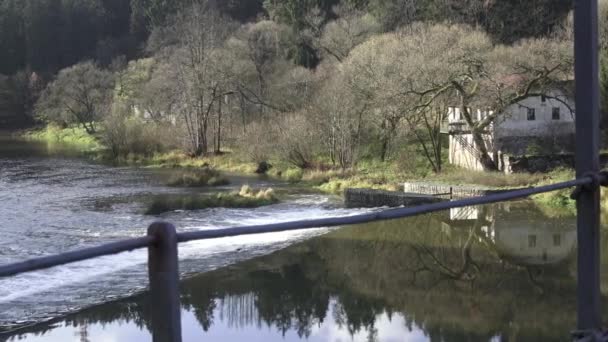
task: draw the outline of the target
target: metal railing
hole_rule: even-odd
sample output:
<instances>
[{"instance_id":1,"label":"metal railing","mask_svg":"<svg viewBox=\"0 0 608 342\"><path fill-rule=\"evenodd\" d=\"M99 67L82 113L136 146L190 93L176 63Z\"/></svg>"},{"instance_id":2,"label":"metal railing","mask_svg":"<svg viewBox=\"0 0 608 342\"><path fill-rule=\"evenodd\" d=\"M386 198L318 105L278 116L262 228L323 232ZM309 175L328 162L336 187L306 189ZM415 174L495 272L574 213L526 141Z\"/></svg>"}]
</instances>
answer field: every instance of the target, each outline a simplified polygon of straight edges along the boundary
<instances>
[{"instance_id":1,"label":"metal railing","mask_svg":"<svg viewBox=\"0 0 608 342\"><path fill-rule=\"evenodd\" d=\"M345 217L339 217L202 231L178 233L173 225L161 222L151 225L145 237L121 241L61 254L33 259L0 267L0 278L79 261L144 248L148 249L149 286L154 302L152 306L152 335L155 342L181 342L178 258L178 243L187 241L296 230L349 225L402 218L454 208L487 204L523 198L531 195L575 187L573 197L577 199L577 238L578 242L577 275L577 331L573 337L587 341L595 341L602 326L600 304L600 240L599 236L600 218L600 185L608 184L608 174L599 172L599 105L597 0L576 0L575 5L575 30L576 130L577 134L576 153L576 173L577 179L550 185L517 190L484 196L412 207L400 208Z\"/></svg>"},{"instance_id":2,"label":"metal railing","mask_svg":"<svg viewBox=\"0 0 608 342\"><path fill-rule=\"evenodd\" d=\"M97 257L121 253L148 247L149 288L154 301L152 316L152 332L154 341L181 341L178 252L178 244L182 242L247 235L350 225L404 218L455 208L488 204L523 198L537 194L576 187L574 194L579 197L586 191L598 191L599 186L608 183L608 173L588 174L578 179L539 187L522 189L484 196L411 207L397 208L350 216L295 221L263 225L241 226L221 229L178 233L172 224L164 222L153 223L148 229L147 236L115 242L61 254L37 258L14 264L0 266L0 277L6 277L32 271L44 269Z\"/></svg>"}]
</instances>

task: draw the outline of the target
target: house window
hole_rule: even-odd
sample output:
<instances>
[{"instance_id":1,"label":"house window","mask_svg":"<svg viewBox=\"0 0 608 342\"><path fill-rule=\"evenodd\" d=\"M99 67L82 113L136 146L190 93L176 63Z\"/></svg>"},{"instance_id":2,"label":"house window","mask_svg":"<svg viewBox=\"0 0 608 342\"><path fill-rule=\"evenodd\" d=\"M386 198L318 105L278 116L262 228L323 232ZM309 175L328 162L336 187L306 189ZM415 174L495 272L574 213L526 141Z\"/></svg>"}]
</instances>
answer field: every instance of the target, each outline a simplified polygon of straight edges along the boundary
<instances>
[{"instance_id":1,"label":"house window","mask_svg":"<svg viewBox=\"0 0 608 342\"><path fill-rule=\"evenodd\" d=\"M561 244L561 235L559 234L554 234L553 237L553 245L556 246L560 246Z\"/></svg>"},{"instance_id":2,"label":"house window","mask_svg":"<svg viewBox=\"0 0 608 342\"><path fill-rule=\"evenodd\" d=\"M536 247L537 239L536 235L529 235L528 238L528 244L529 248L534 248Z\"/></svg>"},{"instance_id":3,"label":"house window","mask_svg":"<svg viewBox=\"0 0 608 342\"><path fill-rule=\"evenodd\" d=\"M541 102L544 103L546 102L546 96L545 95L541 95Z\"/></svg>"},{"instance_id":4,"label":"house window","mask_svg":"<svg viewBox=\"0 0 608 342\"><path fill-rule=\"evenodd\" d=\"M558 107L554 107L552 110L552 120L560 120L560 108Z\"/></svg>"},{"instance_id":5,"label":"house window","mask_svg":"<svg viewBox=\"0 0 608 342\"><path fill-rule=\"evenodd\" d=\"M530 121L534 121L536 119L535 114L535 109L533 108L528 108L527 111L527 120Z\"/></svg>"}]
</instances>

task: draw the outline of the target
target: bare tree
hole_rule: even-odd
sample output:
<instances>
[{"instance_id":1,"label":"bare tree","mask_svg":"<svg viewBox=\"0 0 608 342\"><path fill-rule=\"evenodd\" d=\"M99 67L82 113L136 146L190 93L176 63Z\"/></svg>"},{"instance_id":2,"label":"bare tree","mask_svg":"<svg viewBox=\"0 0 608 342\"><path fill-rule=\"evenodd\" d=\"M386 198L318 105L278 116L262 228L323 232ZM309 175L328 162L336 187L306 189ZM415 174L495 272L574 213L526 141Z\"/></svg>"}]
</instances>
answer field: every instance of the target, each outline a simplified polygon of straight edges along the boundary
<instances>
[{"instance_id":1,"label":"bare tree","mask_svg":"<svg viewBox=\"0 0 608 342\"><path fill-rule=\"evenodd\" d=\"M326 24L317 39L312 40L315 48L321 51L324 57L334 58L339 62L343 62L353 48L360 44L381 31L381 26L373 16L360 10L356 9L353 5L342 4L335 7L334 12L338 15L337 19Z\"/></svg>"},{"instance_id":2,"label":"bare tree","mask_svg":"<svg viewBox=\"0 0 608 342\"><path fill-rule=\"evenodd\" d=\"M292 67L287 59L291 37L290 32L286 26L270 21L261 21L254 24L247 24L236 33L228 42L228 47L241 62L237 64L237 68L234 72L238 83L238 90L243 99L258 106L258 110L262 115L266 110L287 112L287 109L269 99L271 91L272 79Z\"/></svg>"},{"instance_id":3,"label":"bare tree","mask_svg":"<svg viewBox=\"0 0 608 342\"><path fill-rule=\"evenodd\" d=\"M165 53L167 62L176 72L173 86L179 96L176 111L182 119L186 131L191 152L197 156L207 153L209 148L208 136L211 118L219 100L223 98L225 93L223 69L217 67L218 62L222 57L221 48L231 31L231 24L221 16L209 1L196 2L190 7L181 11L171 20L171 24L164 34L168 39L177 43L169 47L171 53Z\"/></svg>"},{"instance_id":4,"label":"bare tree","mask_svg":"<svg viewBox=\"0 0 608 342\"><path fill-rule=\"evenodd\" d=\"M321 136L321 140L333 164L338 165L343 169L351 168L356 164L360 156L360 151L366 136L366 128L369 124L368 110L370 102L344 87L344 76L339 73L328 80L320 89L318 95L309 110L311 117Z\"/></svg>"},{"instance_id":5,"label":"bare tree","mask_svg":"<svg viewBox=\"0 0 608 342\"><path fill-rule=\"evenodd\" d=\"M506 116L510 107L527 98L543 96L560 102L570 107L569 103L563 98L554 96L553 93L561 82L572 78L573 62L571 47L568 42L545 39L525 40L512 47L497 46L487 54L476 58L464 57L459 60L461 75L448 81L453 85L453 93L458 102L458 106L472 135L484 169L493 170L497 169L497 162L491 158L485 135L498 118ZM486 109L482 116L474 115L472 108Z\"/></svg>"}]
</instances>

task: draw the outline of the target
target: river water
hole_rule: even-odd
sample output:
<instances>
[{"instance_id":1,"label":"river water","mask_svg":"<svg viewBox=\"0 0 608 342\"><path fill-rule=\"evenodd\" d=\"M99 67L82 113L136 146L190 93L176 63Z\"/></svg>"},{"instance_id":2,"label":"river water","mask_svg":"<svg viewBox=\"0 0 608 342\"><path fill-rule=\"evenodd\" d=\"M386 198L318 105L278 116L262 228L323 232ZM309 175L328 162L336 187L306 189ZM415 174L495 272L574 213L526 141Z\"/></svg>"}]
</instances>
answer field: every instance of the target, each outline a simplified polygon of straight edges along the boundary
<instances>
[{"instance_id":1,"label":"river water","mask_svg":"<svg viewBox=\"0 0 608 342\"><path fill-rule=\"evenodd\" d=\"M214 340L233 341L564 341L575 325L575 259L576 237L574 218L550 218L529 202L513 202L494 206L465 208L416 218L337 229L324 229L211 240L180 245L180 270L184 273L181 290L184 341ZM220 228L230 226L356 214L363 210L344 209L335 197L291 189L288 185L261 178L231 176L232 185L222 189L228 191L245 183L255 186L271 186L282 192L282 203L258 209L220 209L172 212L159 217L143 215L145 199L160 194L185 194L195 191L165 187L170 170L102 166L62 151L51 151L45 146L0 139L0 234L0 264L145 234L146 227L158 218L172 222L182 231ZM146 294L146 250L142 250L0 280L0 340L51 341L151 341L149 309L155 303Z\"/></svg>"}]
</instances>

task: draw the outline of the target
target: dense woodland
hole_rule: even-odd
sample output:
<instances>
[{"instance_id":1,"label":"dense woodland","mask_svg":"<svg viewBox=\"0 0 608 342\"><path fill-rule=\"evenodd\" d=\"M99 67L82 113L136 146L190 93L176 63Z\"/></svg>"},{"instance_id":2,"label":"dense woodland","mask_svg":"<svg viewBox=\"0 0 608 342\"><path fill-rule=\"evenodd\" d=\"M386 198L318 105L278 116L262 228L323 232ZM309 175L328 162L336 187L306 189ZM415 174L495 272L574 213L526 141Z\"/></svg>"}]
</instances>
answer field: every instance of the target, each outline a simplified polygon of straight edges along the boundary
<instances>
[{"instance_id":1,"label":"dense woodland","mask_svg":"<svg viewBox=\"0 0 608 342\"><path fill-rule=\"evenodd\" d=\"M275 158L299 168L330 167L349 169L362 159L396 160L415 147L435 173L442 170L442 148L439 127L449 105L461 107L487 169L495 168L481 134L509 105L529 96L542 94L573 77L571 0L215 0L0 0L0 111L29 123L52 123L63 127L77 125L101 140L115 157L137 154L151 155L158 152L179 149L193 156L231 151L257 163ZM494 108L494 114L482 120L476 120L468 108ZM607 35L602 30L602 57L606 50ZM606 7L602 1L602 18L608 17Z\"/></svg>"}]
</instances>

